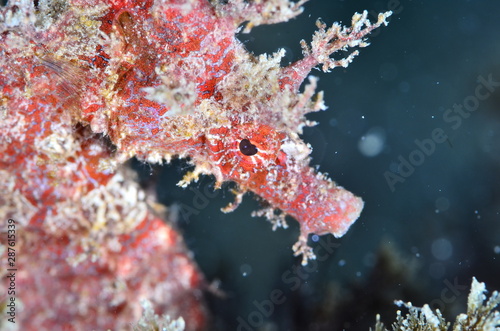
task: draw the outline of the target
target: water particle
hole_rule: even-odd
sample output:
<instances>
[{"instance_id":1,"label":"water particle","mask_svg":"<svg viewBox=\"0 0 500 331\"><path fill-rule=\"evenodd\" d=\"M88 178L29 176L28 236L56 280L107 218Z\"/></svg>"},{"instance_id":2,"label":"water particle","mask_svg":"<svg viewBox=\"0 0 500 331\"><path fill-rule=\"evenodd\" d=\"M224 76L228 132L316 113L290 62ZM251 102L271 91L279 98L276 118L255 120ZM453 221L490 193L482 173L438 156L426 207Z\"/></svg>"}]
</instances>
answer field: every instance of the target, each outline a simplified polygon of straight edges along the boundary
<instances>
[{"instance_id":1,"label":"water particle","mask_svg":"<svg viewBox=\"0 0 500 331\"><path fill-rule=\"evenodd\" d=\"M381 153L384 148L385 144L385 131L381 128L371 128L365 135L361 137L358 143L358 148L361 154L367 157L372 157L376 156Z\"/></svg>"},{"instance_id":2,"label":"water particle","mask_svg":"<svg viewBox=\"0 0 500 331\"><path fill-rule=\"evenodd\" d=\"M451 243L448 239L444 238L441 238L437 239L432 243L431 248L432 253L435 258L442 261L446 260L450 258L453 252L453 247Z\"/></svg>"},{"instance_id":3,"label":"water particle","mask_svg":"<svg viewBox=\"0 0 500 331\"><path fill-rule=\"evenodd\" d=\"M240 271L243 277L245 277L251 274L252 272L252 268L251 266L247 264L244 264L240 266Z\"/></svg>"},{"instance_id":4,"label":"water particle","mask_svg":"<svg viewBox=\"0 0 500 331\"><path fill-rule=\"evenodd\" d=\"M450 203L448 199L444 197L440 197L436 199L435 204L436 209L436 213L440 212L444 212L448 210L450 206Z\"/></svg>"}]
</instances>

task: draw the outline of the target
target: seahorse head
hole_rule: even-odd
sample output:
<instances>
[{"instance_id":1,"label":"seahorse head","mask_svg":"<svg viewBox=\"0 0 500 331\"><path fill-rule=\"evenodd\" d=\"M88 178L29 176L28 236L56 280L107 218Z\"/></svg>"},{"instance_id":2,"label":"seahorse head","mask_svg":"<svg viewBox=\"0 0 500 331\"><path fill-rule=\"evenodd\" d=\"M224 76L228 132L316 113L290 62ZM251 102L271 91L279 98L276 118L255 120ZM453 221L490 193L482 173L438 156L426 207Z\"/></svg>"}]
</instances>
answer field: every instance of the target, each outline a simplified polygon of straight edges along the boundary
<instances>
[{"instance_id":1,"label":"seahorse head","mask_svg":"<svg viewBox=\"0 0 500 331\"><path fill-rule=\"evenodd\" d=\"M343 235L359 215L363 206L362 200L334 183L325 175L317 172L309 166L310 147L301 140L296 133L286 130L279 130L265 124L247 123L245 124L234 124L229 127L212 128L205 137L205 143L213 165L218 168L212 173L218 173L221 178L216 178L220 181L234 181L239 184L240 192L252 191L267 201L273 208L265 214L276 226L285 225L284 216L289 215L293 217L301 224L301 238L295 250L301 253L308 249L306 243L308 233L320 234L331 233L338 237ZM279 219L276 224L275 208L283 212L277 215ZM225 210L232 210L237 206L237 202ZM305 256L310 256L310 251Z\"/></svg>"}]
</instances>

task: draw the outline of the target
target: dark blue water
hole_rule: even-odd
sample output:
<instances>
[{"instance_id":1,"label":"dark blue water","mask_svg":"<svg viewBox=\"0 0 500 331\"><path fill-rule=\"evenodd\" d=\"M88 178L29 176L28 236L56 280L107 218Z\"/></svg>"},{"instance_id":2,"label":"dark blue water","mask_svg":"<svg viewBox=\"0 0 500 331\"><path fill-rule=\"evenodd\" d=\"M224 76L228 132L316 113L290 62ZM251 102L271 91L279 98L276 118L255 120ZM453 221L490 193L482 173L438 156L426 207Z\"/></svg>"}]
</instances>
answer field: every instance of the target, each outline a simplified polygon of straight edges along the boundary
<instances>
[{"instance_id":1,"label":"dark blue water","mask_svg":"<svg viewBox=\"0 0 500 331\"><path fill-rule=\"evenodd\" d=\"M297 224L291 220L289 229L272 232L269 222L249 215L260 206L249 194L234 213L224 214L218 210L232 200L228 187L216 192L212 190L213 179L209 177L185 190L174 187L187 166L179 161L157 172L162 184L158 188L160 201L194 207L197 211L179 216L179 225L184 231L187 243L209 282L218 283L224 296L208 295L217 330L270 330L368 330L379 312L386 323L393 321L397 309L392 300L401 299L419 305L426 303L440 309L453 321L457 313L463 312L472 276L486 282L488 289L500 289L500 124L500 3L493 1L331 1L311 0L301 17L287 23L255 28L250 35L239 36L248 49L258 54L273 52L282 47L287 50L286 62L301 58L299 40L310 40L318 16L328 24L338 20L348 24L353 13L365 9L375 12L396 9L388 27L384 27L369 39L371 43L347 69L339 68L328 74L314 70L329 110L307 117L320 122L317 127L306 129L302 138L313 146L313 163L339 183L365 200L366 206L360 218L343 238L337 240L325 235L311 245L323 248L324 259L301 269L299 259L293 258L291 248L299 234Z\"/></svg>"}]
</instances>

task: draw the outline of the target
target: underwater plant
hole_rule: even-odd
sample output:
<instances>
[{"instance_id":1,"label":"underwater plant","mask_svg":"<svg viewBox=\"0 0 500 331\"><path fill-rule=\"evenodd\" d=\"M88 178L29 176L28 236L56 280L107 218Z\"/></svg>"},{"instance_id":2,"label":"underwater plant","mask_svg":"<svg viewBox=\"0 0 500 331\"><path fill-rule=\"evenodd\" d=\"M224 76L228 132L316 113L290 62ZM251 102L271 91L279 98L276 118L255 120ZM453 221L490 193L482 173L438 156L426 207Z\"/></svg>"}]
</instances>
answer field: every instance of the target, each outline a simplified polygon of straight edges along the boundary
<instances>
[{"instance_id":1,"label":"underwater plant","mask_svg":"<svg viewBox=\"0 0 500 331\"><path fill-rule=\"evenodd\" d=\"M496 331L500 330L500 312L494 310L500 303L500 294L495 290L488 299L486 296L486 288L484 283L479 282L473 278L467 304L467 313L458 315L453 325L451 330L456 331ZM392 325L392 330L405 331L446 331L450 329L451 323L446 321L439 310L432 311L430 307L426 304L421 308L415 307L410 303L405 303L401 301L395 301L400 306L405 306L410 312L403 318L401 311L397 311L396 321ZM377 322L374 331L389 331L380 320L380 316L377 314Z\"/></svg>"}]
</instances>

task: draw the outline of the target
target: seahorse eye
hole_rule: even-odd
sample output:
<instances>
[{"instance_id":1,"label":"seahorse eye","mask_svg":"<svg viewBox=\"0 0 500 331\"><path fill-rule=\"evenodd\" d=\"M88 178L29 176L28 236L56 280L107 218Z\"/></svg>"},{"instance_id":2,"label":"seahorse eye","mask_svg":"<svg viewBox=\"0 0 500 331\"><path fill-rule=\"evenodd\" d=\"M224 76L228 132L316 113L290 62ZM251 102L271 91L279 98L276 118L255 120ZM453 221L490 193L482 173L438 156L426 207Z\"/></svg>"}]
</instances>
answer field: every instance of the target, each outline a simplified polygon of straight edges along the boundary
<instances>
[{"instance_id":1,"label":"seahorse eye","mask_svg":"<svg viewBox=\"0 0 500 331\"><path fill-rule=\"evenodd\" d=\"M239 148L241 153L245 155L250 156L257 154L258 150L256 146L251 143L248 139L242 139L239 144Z\"/></svg>"}]
</instances>

